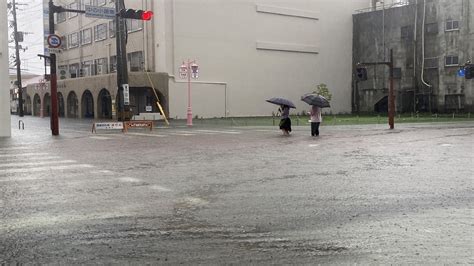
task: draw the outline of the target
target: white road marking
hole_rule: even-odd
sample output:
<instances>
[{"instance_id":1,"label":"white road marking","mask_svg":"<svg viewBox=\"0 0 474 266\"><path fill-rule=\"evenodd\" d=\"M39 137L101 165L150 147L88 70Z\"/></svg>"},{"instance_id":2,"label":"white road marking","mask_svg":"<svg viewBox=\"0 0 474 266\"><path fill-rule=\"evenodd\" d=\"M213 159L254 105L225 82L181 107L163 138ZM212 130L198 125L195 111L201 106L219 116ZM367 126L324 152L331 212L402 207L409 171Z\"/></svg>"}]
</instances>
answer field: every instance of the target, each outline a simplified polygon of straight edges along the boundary
<instances>
[{"instance_id":1,"label":"white road marking","mask_svg":"<svg viewBox=\"0 0 474 266\"><path fill-rule=\"evenodd\" d=\"M307 146L312 147L316 147L320 145L318 144L310 144Z\"/></svg>"},{"instance_id":2,"label":"white road marking","mask_svg":"<svg viewBox=\"0 0 474 266\"><path fill-rule=\"evenodd\" d=\"M187 133L171 132L169 132L170 135L181 136L193 136L196 134Z\"/></svg>"},{"instance_id":3,"label":"white road marking","mask_svg":"<svg viewBox=\"0 0 474 266\"><path fill-rule=\"evenodd\" d=\"M165 187L164 187L157 185L153 185L149 186L151 189L160 191L167 192L172 191L172 190Z\"/></svg>"},{"instance_id":4,"label":"white road marking","mask_svg":"<svg viewBox=\"0 0 474 266\"><path fill-rule=\"evenodd\" d=\"M13 146L11 147L0 147L0 151L4 151L17 150L32 149L36 148L35 147L19 146Z\"/></svg>"},{"instance_id":5,"label":"white road marking","mask_svg":"<svg viewBox=\"0 0 474 266\"><path fill-rule=\"evenodd\" d=\"M141 133L131 132L125 133L128 135L145 136L154 137L166 137L166 135L153 134Z\"/></svg>"},{"instance_id":6,"label":"white road marking","mask_svg":"<svg viewBox=\"0 0 474 266\"><path fill-rule=\"evenodd\" d=\"M109 170L97 170L89 172L92 174L105 174L110 175L114 174L114 172Z\"/></svg>"},{"instance_id":7,"label":"white road marking","mask_svg":"<svg viewBox=\"0 0 474 266\"><path fill-rule=\"evenodd\" d=\"M17 162L24 161L30 161L33 159L30 157L12 157L8 158L1 158L2 162L9 162L13 161ZM59 159L62 157L58 156L40 156L42 157L33 158L36 160L50 160Z\"/></svg>"},{"instance_id":8,"label":"white road marking","mask_svg":"<svg viewBox=\"0 0 474 266\"><path fill-rule=\"evenodd\" d=\"M74 160L62 160L60 161L47 161L27 162L16 162L4 163L0 163L0 168L3 167L16 167L33 166L46 165L50 164L54 165L58 164L75 163L77 162Z\"/></svg>"},{"instance_id":9,"label":"white road marking","mask_svg":"<svg viewBox=\"0 0 474 266\"><path fill-rule=\"evenodd\" d=\"M98 136L90 136L91 139L104 140L108 140L113 138L108 137Z\"/></svg>"},{"instance_id":10,"label":"white road marking","mask_svg":"<svg viewBox=\"0 0 474 266\"><path fill-rule=\"evenodd\" d=\"M49 153L44 153L40 152L36 153L37 152L32 152L30 153L23 153L7 154L0 154L0 158L7 157L19 157L30 156L34 156L49 155Z\"/></svg>"},{"instance_id":11,"label":"white road marking","mask_svg":"<svg viewBox=\"0 0 474 266\"><path fill-rule=\"evenodd\" d=\"M129 177L122 177L118 179L123 182L129 182L133 183L142 182L142 180L137 178Z\"/></svg>"},{"instance_id":12,"label":"white road marking","mask_svg":"<svg viewBox=\"0 0 474 266\"><path fill-rule=\"evenodd\" d=\"M220 131L214 130L197 130L195 131L202 132L217 133L222 134L220 133L227 134L241 134L241 132L240 131L228 130L218 130Z\"/></svg>"},{"instance_id":13,"label":"white road marking","mask_svg":"<svg viewBox=\"0 0 474 266\"><path fill-rule=\"evenodd\" d=\"M66 170L84 168L91 168L94 166L87 164L76 164L74 165L53 166L36 167L26 168L22 168L8 169L2 170L2 174L23 173L33 173L42 171L61 170Z\"/></svg>"},{"instance_id":14,"label":"white road marking","mask_svg":"<svg viewBox=\"0 0 474 266\"><path fill-rule=\"evenodd\" d=\"M441 144L441 146L445 147L452 146L452 144L450 144L444 143L446 144Z\"/></svg>"}]
</instances>

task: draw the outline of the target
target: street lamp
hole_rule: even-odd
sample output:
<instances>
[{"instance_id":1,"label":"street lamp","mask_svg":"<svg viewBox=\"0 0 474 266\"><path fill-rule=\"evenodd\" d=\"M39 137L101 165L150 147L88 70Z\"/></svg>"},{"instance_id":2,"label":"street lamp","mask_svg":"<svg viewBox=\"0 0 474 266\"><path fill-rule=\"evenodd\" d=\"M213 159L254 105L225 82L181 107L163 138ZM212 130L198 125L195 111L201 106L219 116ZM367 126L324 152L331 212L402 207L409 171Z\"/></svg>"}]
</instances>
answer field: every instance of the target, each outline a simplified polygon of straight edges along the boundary
<instances>
[{"instance_id":1,"label":"street lamp","mask_svg":"<svg viewBox=\"0 0 474 266\"><path fill-rule=\"evenodd\" d=\"M192 119L191 98L191 78L196 79L198 78L199 66L197 65L195 60L191 61L190 62L189 58L187 62L183 62L179 69L180 78L184 79L187 78L188 80L188 98L187 119L187 126L192 126Z\"/></svg>"}]
</instances>

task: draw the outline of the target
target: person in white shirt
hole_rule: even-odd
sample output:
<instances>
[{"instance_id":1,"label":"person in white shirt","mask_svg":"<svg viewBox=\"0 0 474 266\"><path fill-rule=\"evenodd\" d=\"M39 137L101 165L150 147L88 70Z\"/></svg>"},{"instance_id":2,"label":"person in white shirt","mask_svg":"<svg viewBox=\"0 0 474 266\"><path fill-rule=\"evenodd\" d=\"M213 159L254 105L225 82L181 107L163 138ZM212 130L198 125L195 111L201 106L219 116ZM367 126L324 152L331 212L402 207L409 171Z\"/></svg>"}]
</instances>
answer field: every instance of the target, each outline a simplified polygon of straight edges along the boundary
<instances>
[{"instance_id":1,"label":"person in white shirt","mask_svg":"<svg viewBox=\"0 0 474 266\"><path fill-rule=\"evenodd\" d=\"M319 136L319 128L320 124L322 121L321 112L321 108L317 106L313 105L310 112L307 113L310 115L311 127L311 136Z\"/></svg>"}]
</instances>

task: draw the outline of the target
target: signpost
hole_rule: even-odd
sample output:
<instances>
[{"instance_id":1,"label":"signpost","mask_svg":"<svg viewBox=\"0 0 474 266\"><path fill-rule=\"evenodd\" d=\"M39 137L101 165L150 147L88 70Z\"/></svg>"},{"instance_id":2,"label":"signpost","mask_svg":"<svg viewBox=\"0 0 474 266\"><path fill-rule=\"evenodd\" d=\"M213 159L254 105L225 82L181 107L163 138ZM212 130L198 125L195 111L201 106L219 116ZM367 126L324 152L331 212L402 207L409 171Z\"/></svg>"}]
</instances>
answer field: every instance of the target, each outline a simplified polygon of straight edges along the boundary
<instances>
[{"instance_id":1,"label":"signpost","mask_svg":"<svg viewBox=\"0 0 474 266\"><path fill-rule=\"evenodd\" d=\"M116 13L115 8L104 7L100 7L96 6L85 5L85 16L88 17L100 18L107 19L113 19L116 17Z\"/></svg>"}]
</instances>

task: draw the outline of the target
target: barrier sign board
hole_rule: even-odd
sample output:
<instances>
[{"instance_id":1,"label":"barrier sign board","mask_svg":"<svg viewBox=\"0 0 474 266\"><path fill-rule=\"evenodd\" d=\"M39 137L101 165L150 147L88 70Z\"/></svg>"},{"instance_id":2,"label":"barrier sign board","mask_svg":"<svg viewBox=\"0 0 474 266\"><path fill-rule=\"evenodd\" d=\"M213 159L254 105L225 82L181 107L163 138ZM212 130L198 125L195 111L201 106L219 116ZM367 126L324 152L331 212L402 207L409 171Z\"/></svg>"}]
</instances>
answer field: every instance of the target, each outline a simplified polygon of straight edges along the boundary
<instances>
[{"instance_id":1,"label":"barrier sign board","mask_svg":"<svg viewBox=\"0 0 474 266\"><path fill-rule=\"evenodd\" d=\"M107 19L114 19L116 16L115 8L103 7L93 6L89 5L85 5L85 16L88 17L100 18Z\"/></svg>"},{"instance_id":2,"label":"barrier sign board","mask_svg":"<svg viewBox=\"0 0 474 266\"><path fill-rule=\"evenodd\" d=\"M125 124L125 131L126 131L130 128L149 128L150 130L150 132L153 128L153 121L144 120L140 120L138 121L127 121L123 124Z\"/></svg>"},{"instance_id":3,"label":"barrier sign board","mask_svg":"<svg viewBox=\"0 0 474 266\"><path fill-rule=\"evenodd\" d=\"M92 128L92 133L96 132L97 129L102 130L115 129L124 130L124 126L123 122L94 122Z\"/></svg>"}]
</instances>

